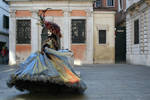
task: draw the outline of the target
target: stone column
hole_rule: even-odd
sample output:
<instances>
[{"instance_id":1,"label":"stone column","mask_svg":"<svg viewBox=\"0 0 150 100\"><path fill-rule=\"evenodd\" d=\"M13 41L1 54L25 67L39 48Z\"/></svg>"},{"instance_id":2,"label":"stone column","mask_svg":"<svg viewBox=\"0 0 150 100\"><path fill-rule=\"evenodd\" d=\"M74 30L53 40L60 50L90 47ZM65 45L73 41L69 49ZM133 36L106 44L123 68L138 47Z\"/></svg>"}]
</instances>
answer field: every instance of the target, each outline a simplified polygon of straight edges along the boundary
<instances>
[{"instance_id":1,"label":"stone column","mask_svg":"<svg viewBox=\"0 0 150 100\"><path fill-rule=\"evenodd\" d=\"M16 10L10 10L10 14L9 25L9 64L11 65L16 64L16 15L15 14Z\"/></svg>"},{"instance_id":2,"label":"stone column","mask_svg":"<svg viewBox=\"0 0 150 100\"><path fill-rule=\"evenodd\" d=\"M69 10L64 10L64 27L63 25L64 29L63 27L64 31L63 38L63 43L62 47L65 49L70 49L70 36L69 32L70 34L69 30L70 26L69 28Z\"/></svg>"},{"instance_id":3,"label":"stone column","mask_svg":"<svg viewBox=\"0 0 150 100\"><path fill-rule=\"evenodd\" d=\"M39 34L38 29L39 31L38 26L38 12L39 11L35 10L30 11L32 12L31 25L31 45L32 51L31 52L33 53L37 51L38 51L39 47L38 48L39 44Z\"/></svg>"},{"instance_id":4,"label":"stone column","mask_svg":"<svg viewBox=\"0 0 150 100\"><path fill-rule=\"evenodd\" d=\"M42 48L41 41L41 36L43 27L40 25L40 22L38 22L38 41L39 39L38 44L38 51L41 51L41 46Z\"/></svg>"},{"instance_id":5,"label":"stone column","mask_svg":"<svg viewBox=\"0 0 150 100\"><path fill-rule=\"evenodd\" d=\"M86 32L87 30L87 35L86 40L87 50L86 55L87 53L86 60L87 62L86 63L92 64L93 62L93 34L94 36L93 31L94 31L93 26L93 11L89 10L85 11L87 12L87 21L86 19L87 23L87 27Z\"/></svg>"}]
</instances>

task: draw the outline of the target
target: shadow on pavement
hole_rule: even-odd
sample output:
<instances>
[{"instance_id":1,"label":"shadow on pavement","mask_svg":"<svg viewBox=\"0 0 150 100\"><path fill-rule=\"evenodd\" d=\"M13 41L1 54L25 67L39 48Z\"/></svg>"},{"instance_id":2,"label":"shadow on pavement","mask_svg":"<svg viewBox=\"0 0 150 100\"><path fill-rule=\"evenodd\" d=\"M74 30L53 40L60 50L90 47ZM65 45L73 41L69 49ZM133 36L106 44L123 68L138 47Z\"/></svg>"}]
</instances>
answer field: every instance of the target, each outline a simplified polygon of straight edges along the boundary
<instances>
[{"instance_id":1,"label":"shadow on pavement","mask_svg":"<svg viewBox=\"0 0 150 100\"><path fill-rule=\"evenodd\" d=\"M72 93L68 94L69 93L65 94L65 93L60 94L56 94L42 93L28 93L24 94L20 94L13 97L10 97L12 98L7 100L87 100L87 96L84 94L70 94Z\"/></svg>"}]
</instances>

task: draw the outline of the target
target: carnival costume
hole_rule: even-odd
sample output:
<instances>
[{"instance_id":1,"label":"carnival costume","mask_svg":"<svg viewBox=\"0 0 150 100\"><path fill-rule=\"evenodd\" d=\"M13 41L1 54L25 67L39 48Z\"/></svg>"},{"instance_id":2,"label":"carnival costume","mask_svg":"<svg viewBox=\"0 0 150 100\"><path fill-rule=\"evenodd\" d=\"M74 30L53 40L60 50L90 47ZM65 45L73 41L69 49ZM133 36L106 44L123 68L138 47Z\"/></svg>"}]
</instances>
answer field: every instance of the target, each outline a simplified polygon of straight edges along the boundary
<instances>
[{"instance_id":1,"label":"carnival costume","mask_svg":"<svg viewBox=\"0 0 150 100\"><path fill-rule=\"evenodd\" d=\"M32 92L37 92L48 91L53 93L58 92L74 92L83 93L86 89L87 88L85 83L83 81L76 73L73 69L71 62L72 54L72 52L68 50L59 50L59 43L58 41L61 36L60 29L58 25L54 23L45 21L45 12L48 10L45 10L43 15L40 15L41 21L41 23L43 27L48 29L49 34L48 39L43 42L41 52L36 52L30 55L23 63L19 64L19 69L13 74L11 76L8 82L7 83L8 86L11 87L15 86L18 90L22 91L26 90Z\"/></svg>"}]
</instances>

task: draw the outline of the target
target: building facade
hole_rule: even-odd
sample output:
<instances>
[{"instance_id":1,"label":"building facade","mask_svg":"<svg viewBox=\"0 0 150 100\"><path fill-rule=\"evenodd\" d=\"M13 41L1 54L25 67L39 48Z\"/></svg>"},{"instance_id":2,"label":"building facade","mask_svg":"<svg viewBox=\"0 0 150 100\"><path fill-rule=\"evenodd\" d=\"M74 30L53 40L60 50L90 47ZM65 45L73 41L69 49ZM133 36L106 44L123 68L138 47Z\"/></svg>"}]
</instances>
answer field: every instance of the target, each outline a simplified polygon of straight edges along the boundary
<instances>
[{"instance_id":1,"label":"building facade","mask_svg":"<svg viewBox=\"0 0 150 100\"><path fill-rule=\"evenodd\" d=\"M146 65L150 66L150 1L148 0L133 0L136 2L134 2L131 0L128 1L129 5L127 11L126 21L127 37L127 55L126 53L127 58L127 62L129 63L141 65Z\"/></svg>"},{"instance_id":2,"label":"building facade","mask_svg":"<svg viewBox=\"0 0 150 100\"><path fill-rule=\"evenodd\" d=\"M52 8L46 12L46 20L48 20L56 23L60 26L61 30L61 32L63 36L61 40L61 48L64 49L69 49L73 51L74 53L75 58L74 58L76 62L89 63L93 63L93 2L90 0L80 0L76 1L70 0L63 0L59 1L59 0L55 1L51 0L41 0L43 1L38 0L7 0L8 1L9 1L10 7L10 36L9 40L10 42L9 64L16 64L19 60L19 62L25 60L30 54L31 53L41 50L41 40L42 28L39 24L39 18L38 14L43 10L47 9L48 8Z\"/></svg>"},{"instance_id":3,"label":"building facade","mask_svg":"<svg viewBox=\"0 0 150 100\"><path fill-rule=\"evenodd\" d=\"M8 42L9 38L9 7L8 3L4 0L1 0L0 3L0 13L1 11L0 18L0 52L3 46L5 46L9 47L9 40Z\"/></svg>"},{"instance_id":4,"label":"building facade","mask_svg":"<svg viewBox=\"0 0 150 100\"><path fill-rule=\"evenodd\" d=\"M117 0L96 0L94 4L94 40L93 53L94 51L93 59L94 63L115 63L115 15L118 8L117 7L118 3Z\"/></svg>"},{"instance_id":5,"label":"building facade","mask_svg":"<svg viewBox=\"0 0 150 100\"><path fill-rule=\"evenodd\" d=\"M93 0L77 0L79 1L71 0L63 0L59 1L47 0L40 1L40 0L8 0L10 5L10 42L10 49L9 58L10 56L9 64L15 64L18 62L23 61L32 53L41 50L41 35L43 31L42 27L39 24L39 18L38 14L43 10L47 8L52 8L46 12L46 20L48 20L56 23L60 26L61 30L63 36L61 40L61 49L69 49L73 51L74 55L74 63L79 64L84 63L82 64L103 63L114 63L115 61L115 13L117 9L117 0L98 0L94 3Z\"/></svg>"},{"instance_id":6,"label":"building facade","mask_svg":"<svg viewBox=\"0 0 150 100\"><path fill-rule=\"evenodd\" d=\"M4 59L4 57L2 57L1 51L3 47L5 47L9 48L9 7L8 2L7 2L4 0L0 0L0 64L4 64L4 61L6 65L6 63L5 59L7 58L8 59L8 55L6 58L6 54Z\"/></svg>"}]
</instances>

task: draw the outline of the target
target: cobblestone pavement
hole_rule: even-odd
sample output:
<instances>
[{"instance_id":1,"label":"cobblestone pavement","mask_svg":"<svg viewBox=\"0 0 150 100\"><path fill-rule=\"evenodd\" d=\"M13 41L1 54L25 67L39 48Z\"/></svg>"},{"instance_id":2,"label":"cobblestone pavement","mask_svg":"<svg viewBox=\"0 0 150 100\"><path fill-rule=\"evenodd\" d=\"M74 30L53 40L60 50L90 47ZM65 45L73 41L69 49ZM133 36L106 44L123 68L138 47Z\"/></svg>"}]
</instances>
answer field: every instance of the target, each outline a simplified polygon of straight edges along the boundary
<instances>
[{"instance_id":1,"label":"cobblestone pavement","mask_svg":"<svg viewBox=\"0 0 150 100\"><path fill-rule=\"evenodd\" d=\"M0 65L0 100L150 100L150 67L145 66L141 66L124 64L94 64L92 65L87 65L77 66L76 65L75 70L80 71L82 79L87 83L88 88L83 95L67 94L63 94L51 95L47 93L48 94L31 94L27 92L21 92L15 89L16 88L9 89L6 85L6 80L7 80L10 73L14 72L16 68L11 66Z\"/></svg>"}]
</instances>

